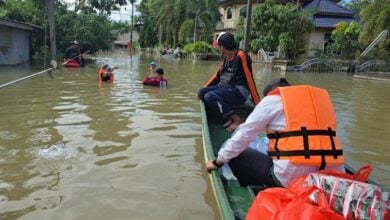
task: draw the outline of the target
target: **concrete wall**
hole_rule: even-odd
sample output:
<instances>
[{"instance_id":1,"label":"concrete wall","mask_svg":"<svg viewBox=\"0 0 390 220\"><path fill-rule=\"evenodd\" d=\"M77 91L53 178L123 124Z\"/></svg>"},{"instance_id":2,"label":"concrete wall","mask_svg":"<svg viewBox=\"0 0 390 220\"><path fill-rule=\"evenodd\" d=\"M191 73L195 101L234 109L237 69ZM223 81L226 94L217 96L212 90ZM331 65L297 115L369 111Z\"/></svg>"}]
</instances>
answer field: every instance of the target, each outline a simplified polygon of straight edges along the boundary
<instances>
[{"instance_id":1,"label":"concrete wall","mask_svg":"<svg viewBox=\"0 0 390 220\"><path fill-rule=\"evenodd\" d=\"M312 32L311 32L309 36L308 43L309 49L306 54L308 58L309 57L314 57L315 51L316 53L315 48L321 49L322 52L324 49L324 38L326 33L329 33L329 31L321 30L317 30Z\"/></svg>"},{"instance_id":2,"label":"concrete wall","mask_svg":"<svg viewBox=\"0 0 390 220\"><path fill-rule=\"evenodd\" d=\"M30 32L26 31L5 26L0 26L0 65L16 65L22 63L28 62L30 59L29 55L30 53L30 43L29 45L30 37Z\"/></svg>"},{"instance_id":3,"label":"concrete wall","mask_svg":"<svg viewBox=\"0 0 390 220\"><path fill-rule=\"evenodd\" d=\"M235 4L237 5L230 6L226 8L219 7L219 11L222 16L221 18L222 24L219 28L220 29L228 29L232 30L233 35L235 32L236 27L239 20L240 13L240 9L245 6L247 6L244 4ZM228 8L231 8L232 16L232 18L231 19L227 19L227 14Z\"/></svg>"}]
</instances>

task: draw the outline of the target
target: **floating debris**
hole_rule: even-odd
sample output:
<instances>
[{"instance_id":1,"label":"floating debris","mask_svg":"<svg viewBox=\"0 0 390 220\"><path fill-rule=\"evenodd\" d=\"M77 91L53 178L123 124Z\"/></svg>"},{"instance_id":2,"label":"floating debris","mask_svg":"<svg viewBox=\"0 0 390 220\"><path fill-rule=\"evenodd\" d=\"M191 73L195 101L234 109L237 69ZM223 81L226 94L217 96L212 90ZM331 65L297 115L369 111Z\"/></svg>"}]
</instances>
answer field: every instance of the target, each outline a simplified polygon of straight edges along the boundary
<instances>
[{"instance_id":1,"label":"floating debris","mask_svg":"<svg viewBox=\"0 0 390 220\"><path fill-rule=\"evenodd\" d=\"M64 143L60 143L58 144L52 145L51 147L44 149L40 149L38 153L39 157L49 159L68 159L77 155L78 151L70 148L67 148L65 144Z\"/></svg>"}]
</instances>

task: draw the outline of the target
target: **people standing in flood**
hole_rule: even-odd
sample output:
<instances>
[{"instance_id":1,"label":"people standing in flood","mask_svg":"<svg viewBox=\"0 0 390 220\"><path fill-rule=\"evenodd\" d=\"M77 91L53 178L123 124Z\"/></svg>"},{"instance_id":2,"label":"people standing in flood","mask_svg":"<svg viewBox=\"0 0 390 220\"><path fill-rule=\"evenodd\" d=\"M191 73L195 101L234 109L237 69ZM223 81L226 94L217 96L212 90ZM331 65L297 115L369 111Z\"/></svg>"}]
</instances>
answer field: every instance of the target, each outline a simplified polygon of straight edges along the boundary
<instances>
[{"instance_id":1,"label":"people standing in flood","mask_svg":"<svg viewBox=\"0 0 390 220\"><path fill-rule=\"evenodd\" d=\"M114 76L113 71L116 69L118 69L118 67L111 67L111 66L107 64L103 64L99 70L98 75L98 79L99 83L104 82L106 82L113 83L114 79Z\"/></svg>"},{"instance_id":2,"label":"people standing in flood","mask_svg":"<svg viewBox=\"0 0 390 220\"><path fill-rule=\"evenodd\" d=\"M227 131L232 132L242 121L240 117L234 111L233 107L242 105L249 99L256 105L260 99L255 84L252 73L252 63L249 55L237 47L237 44L232 34L228 32L221 32L218 37L217 40L220 51L225 58L220 66L203 88L198 91L198 98L202 100L207 108L222 121L223 126Z\"/></svg>"},{"instance_id":3,"label":"people standing in flood","mask_svg":"<svg viewBox=\"0 0 390 220\"><path fill-rule=\"evenodd\" d=\"M164 72L165 71L161 68L157 68L157 70L156 68L152 74L148 76L148 78L153 79L165 79L163 78Z\"/></svg>"},{"instance_id":4,"label":"people standing in flood","mask_svg":"<svg viewBox=\"0 0 390 220\"><path fill-rule=\"evenodd\" d=\"M156 62L152 61L151 63L150 61L149 68L149 76L153 76L157 68L157 66Z\"/></svg>"},{"instance_id":5,"label":"people standing in flood","mask_svg":"<svg viewBox=\"0 0 390 220\"><path fill-rule=\"evenodd\" d=\"M159 86L163 86L163 87L167 86L167 79L164 78L164 70L161 68L157 68L154 72L153 74L149 75L149 76L144 78L143 83L145 85Z\"/></svg>"}]
</instances>

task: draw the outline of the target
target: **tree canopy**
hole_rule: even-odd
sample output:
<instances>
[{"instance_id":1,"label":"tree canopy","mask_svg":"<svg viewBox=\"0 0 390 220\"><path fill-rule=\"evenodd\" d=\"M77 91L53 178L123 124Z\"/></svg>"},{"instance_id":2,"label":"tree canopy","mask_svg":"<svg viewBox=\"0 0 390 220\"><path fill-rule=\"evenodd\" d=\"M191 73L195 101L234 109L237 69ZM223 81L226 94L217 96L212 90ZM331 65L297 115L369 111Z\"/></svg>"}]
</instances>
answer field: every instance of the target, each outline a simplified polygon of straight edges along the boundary
<instances>
[{"instance_id":1,"label":"tree canopy","mask_svg":"<svg viewBox=\"0 0 390 220\"><path fill-rule=\"evenodd\" d=\"M388 0L373 0L363 9L360 14L362 25L362 31L360 37L360 41L363 47L367 47L381 32L385 30L390 31L390 5ZM377 49L373 51L378 56L390 58L390 35L388 34L386 39L379 42Z\"/></svg>"},{"instance_id":2,"label":"tree canopy","mask_svg":"<svg viewBox=\"0 0 390 220\"><path fill-rule=\"evenodd\" d=\"M57 49L63 53L70 42L75 40L80 41L81 49L88 50L92 52L99 50L106 50L111 48L111 43L114 36L112 33L113 30L118 30L125 31L129 29L128 24L114 22L109 20L108 15L118 5L125 3L127 2L123 0L119 0L111 1L106 0L102 1L78 1L79 6L72 10L65 4L60 1L56 1L54 14L56 26L56 31ZM44 35L49 33L48 21L46 7L46 1L42 0L8 0L0 3L0 17L23 22L33 24L44 27L44 32L36 34L33 39L32 49L31 53L43 53L47 50L49 43L49 37ZM83 10L88 8L92 10Z\"/></svg>"},{"instance_id":3,"label":"tree canopy","mask_svg":"<svg viewBox=\"0 0 390 220\"><path fill-rule=\"evenodd\" d=\"M195 41L209 41L220 17L219 8L219 1L213 0L142 0L137 7L140 14L135 18L143 25L139 29L141 47L153 47L159 44L174 46L181 44L191 43ZM116 33L129 31L131 25L124 23L111 21L108 16L115 10L126 4L134 4L136 0L79 0L71 4L61 1L55 1L54 13L57 30L57 49L63 52L71 40L78 40L84 49L94 51L101 49L109 49ZM280 47L284 48L289 58L293 59L306 50L307 46L302 36L311 31L313 27L310 17L315 13L302 10L298 10L294 4L276 4L275 0L266 0L263 4L259 4L253 8L251 20L250 50L255 52L262 48L269 51L275 51ZM345 6L357 13L360 23L342 24L337 25L332 37L335 43L334 47L338 49L347 49L352 51L357 48L364 49L384 30L390 30L390 5L387 0L352 0ZM38 25L44 27L44 33L38 33L33 37L32 52L43 53L48 47L48 26L46 6L46 0L0 0L0 17ZM390 58L390 38L388 37L379 43L372 53L377 56ZM244 29L244 19L240 17L236 34L238 40L243 39ZM359 35L359 45L356 39Z\"/></svg>"},{"instance_id":4,"label":"tree canopy","mask_svg":"<svg viewBox=\"0 0 390 220\"><path fill-rule=\"evenodd\" d=\"M331 46L337 51L343 51L347 52L346 57L349 57L354 58L355 53L354 52L360 47L359 44L360 25L356 22L352 22L348 24L345 22L341 22L336 25L336 28L332 31L332 35L331 37L334 42Z\"/></svg>"},{"instance_id":5,"label":"tree canopy","mask_svg":"<svg viewBox=\"0 0 390 220\"><path fill-rule=\"evenodd\" d=\"M193 41L199 35L209 35L214 31L216 22L219 18L218 1L212 0L174 0L170 1L162 0L143 0L140 5L139 10L144 22L141 32L145 29L144 32L153 33L151 32L158 33L160 43L175 46L181 41L181 43L187 43ZM144 44L146 46L153 46L152 45ZM150 37L142 35L144 37ZM152 39L150 42L154 42Z\"/></svg>"},{"instance_id":6,"label":"tree canopy","mask_svg":"<svg viewBox=\"0 0 390 220\"><path fill-rule=\"evenodd\" d=\"M263 4L261 4L254 7L251 25L252 29L250 39L250 46L252 51L257 51L262 48L269 51L277 51L279 45L283 47L288 52L288 56L294 59L298 54L303 52L305 47L304 40L302 37L306 33L310 32L314 26L309 18L312 12L302 11L298 11L295 7L295 5L290 4L284 5L278 4L273 0L268 0Z\"/></svg>"}]
</instances>

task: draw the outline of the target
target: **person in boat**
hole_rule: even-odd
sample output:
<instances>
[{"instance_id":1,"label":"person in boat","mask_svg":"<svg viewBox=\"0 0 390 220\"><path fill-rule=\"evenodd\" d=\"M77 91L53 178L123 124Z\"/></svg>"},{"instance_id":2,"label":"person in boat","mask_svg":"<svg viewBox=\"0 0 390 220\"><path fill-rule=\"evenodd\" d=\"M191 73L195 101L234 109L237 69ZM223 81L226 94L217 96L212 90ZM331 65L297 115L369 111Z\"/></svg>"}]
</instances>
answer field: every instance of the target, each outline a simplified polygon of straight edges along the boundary
<instances>
[{"instance_id":1,"label":"person in boat","mask_svg":"<svg viewBox=\"0 0 390 220\"><path fill-rule=\"evenodd\" d=\"M282 186L286 188L292 179L316 171L324 169L345 172L344 165L344 160L340 143L336 135L336 116L329 95L326 90L307 85L291 86L284 77L270 82L264 89L263 93L264 97L248 117L245 122L240 125L219 151L216 160L206 162L206 170L219 169L225 162L229 165L234 175L242 186L253 185ZM267 155L247 147L249 143L259 136L265 130L269 141Z\"/></svg>"},{"instance_id":2,"label":"person in boat","mask_svg":"<svg viewBox=\"0 0 390 220\"><path fill-rule=\"evenodd\" d=\"M225 57L221 65L203 88L198 91L198 98L202 100L210 111L215 115L221 119L224 127L227 131L232 132L241 122L241 118L234 112L233 107L243 105L249 98L256 105L260 100L254 81L252 73L252 63L249 55L237 47L237 44L232 34L228 32L223 32L219 34L217 39L219 48L221 52Z\"/></svg>"},{"instance_id":3,"label":"person in boat","mask_svg":"<svg viewBox=\"0 0 390 220\"><path fill-rule=\"evenodd\" d=\"M64 54L64 59L65 63L67 61L74 60L78 62L81 66L84 66L85 62L84 63L84 59L82 56L79 45L77 41L72 41L69 43L69 47L66 50Z\"/></svg>"},{"instance_id":4,"label":"person in boat","mask_svg":"<svg viewBox=\"0 0 390 220\"><path fill-rule=\"evenodd\" d=\"M118 69L118 67L111 67L111 66L107 64L103 64L99 70L98 77L98 81L101 82L111 82L111 84L114 80L114 76L113 71L116 69Z\"/></svg>"}]
</instances>

